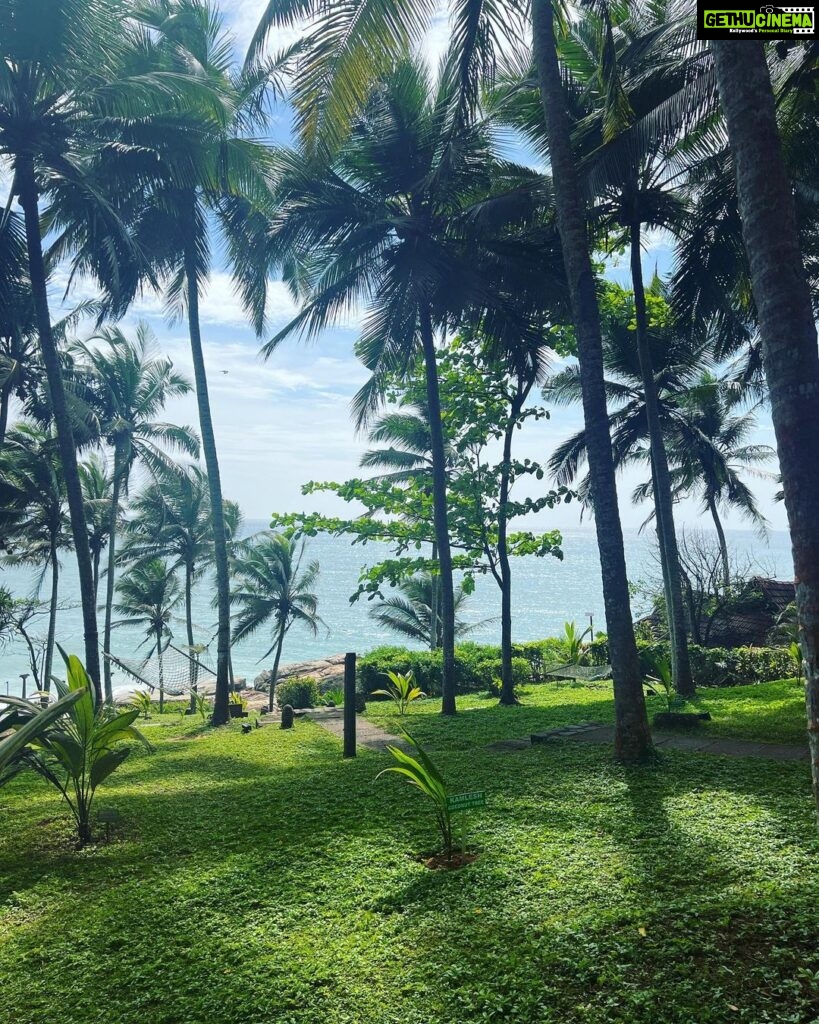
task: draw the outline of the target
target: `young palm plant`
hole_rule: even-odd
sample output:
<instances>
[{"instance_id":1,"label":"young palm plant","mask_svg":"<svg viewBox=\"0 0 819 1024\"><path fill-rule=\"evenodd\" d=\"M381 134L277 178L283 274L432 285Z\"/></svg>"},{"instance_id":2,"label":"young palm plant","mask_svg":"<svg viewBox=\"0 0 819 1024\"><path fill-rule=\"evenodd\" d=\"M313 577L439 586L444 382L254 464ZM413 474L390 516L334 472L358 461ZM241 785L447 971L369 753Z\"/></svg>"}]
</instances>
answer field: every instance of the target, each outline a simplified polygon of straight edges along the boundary
<instances>
[{"instance_id":1,"label":"young palm plant","mask_svg":"<svg viewBox=\"0 0 819 1024\"><path fill-rule=\"evenodd\" d=\"M296 623L301 623L316 634L322 621L317 612L318 600L313 588L319 576L319 562L313 561L301 568L306 544L287 534L263 533L250 539L237 549L233 566L235 585L230 601L238 608L233 629L234 643L268 625L273 629L273 642L262 658L275 652L270 684L268 707L271 712L275 704L275 687L286 633Z\"/></svg>"},{"instance_id":2,"label":"young palm plant","mask_svg":"<svg viewBox=\"0 0 819 1024\"><path fill-rule=\"evenodd\" d=\"M66 682L54 679L60 700L44 713L45 720L34 716L16 735L17 744L24 729L29 728L28 746L19 751L13 766L14 772L27 768L34 770L56 788L68 805L75 820L80 848L92 841L91 812L97 789L129 756L132 748L120 745L127 740L136 740L150 750L148 742L133 725L140 713L136 708L118 714L97 700L94 687L79 659L61 652L66 666ZM42 728L46 718L51 721Z\"/></svg>"}]
</instances>

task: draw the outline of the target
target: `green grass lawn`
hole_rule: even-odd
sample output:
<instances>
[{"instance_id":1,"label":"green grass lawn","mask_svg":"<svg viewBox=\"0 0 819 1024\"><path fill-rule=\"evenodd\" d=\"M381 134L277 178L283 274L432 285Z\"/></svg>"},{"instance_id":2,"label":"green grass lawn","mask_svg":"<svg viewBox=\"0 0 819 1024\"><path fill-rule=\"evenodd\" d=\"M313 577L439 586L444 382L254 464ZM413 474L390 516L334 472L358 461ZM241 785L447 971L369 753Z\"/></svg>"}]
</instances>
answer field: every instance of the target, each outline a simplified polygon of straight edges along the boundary
<instances>
[{"instance_id":1,"label":"green grass lawn","mask_svg":"<svg viewBox=\"0 0 819 1024\"><path fill-rule=\"evenodd\" d=\"M413 731L428 741L454 790L484 788L488 807L469 818L470 837L482 856L459 873L430 872L414 856L434 843L431 820L422 798L391 775L374 781L387 756L364 751L354 762L342 762L339 743L313 723L300 721L291 733L268 727L243 736L237 726L211 733L171 715L147 728L156 752L136 752L100 795L99 805L117 807L123 818L112 842L74 853L69 820L45 783L21 777L0 793L0 1021L4 1024L280 1024L457 1024L461 1022L687 1024L742 1021L808 1024L819 1020L818 834L814 825L808 765L667 753L657 767L630 771L612 764L611 748L568 744L503 753L487 750L488 743L564 722L611 719L609 687L532 686L523 708L502 709L481 698L463 698L458 719L442 720L432 701L409 716ZM726 735L802 741L801 696L792 682L709 694L700 702L716 716L711 728ZM390 726L389 708L383 705L366 713Z\"/></svg>"}]
</instances>

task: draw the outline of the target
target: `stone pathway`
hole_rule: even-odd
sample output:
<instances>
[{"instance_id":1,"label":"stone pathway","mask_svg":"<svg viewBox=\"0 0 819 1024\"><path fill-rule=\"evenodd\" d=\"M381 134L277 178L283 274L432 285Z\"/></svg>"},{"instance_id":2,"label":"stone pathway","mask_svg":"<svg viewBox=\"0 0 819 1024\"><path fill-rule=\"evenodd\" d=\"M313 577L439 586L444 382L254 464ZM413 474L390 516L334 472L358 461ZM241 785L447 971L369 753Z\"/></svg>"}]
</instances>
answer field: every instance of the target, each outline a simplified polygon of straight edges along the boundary
<instances>
[{"instance_id":1,"label":"stone pathway","mask_svg":"<svg viewBox=\"0 0 819 1024\"><path fill-rule=\"evenodd\" d=\"M389 744L406 750L410 749L409 745L401 738L387 732L359 714L356 718L356 730L357 746L383 752ZM343 740L343 710L339 708L313 709L306 712L303 716L315 722L327 731Z\"/></svg>"},{"instance_id":2,"label":"stone pathway","mask_svg":"<svg viewBox=\"0 0 819 1024\"><path fill-rule=\"evenodd\" d=\"M808 762L810 758L807 746L749 741L703 735L654 732L654 744L659 749L671 749L733 757L764 759L783 762L801 761ZM532 734L529 740L522 739L505 741L491 745L490 749L505 750L523 749L535 744L547 744L570 740L577 742L601 744L614 742L614 726L597 723L582 723L557 728L540 733Z\"/></svg>"}]
</instances>

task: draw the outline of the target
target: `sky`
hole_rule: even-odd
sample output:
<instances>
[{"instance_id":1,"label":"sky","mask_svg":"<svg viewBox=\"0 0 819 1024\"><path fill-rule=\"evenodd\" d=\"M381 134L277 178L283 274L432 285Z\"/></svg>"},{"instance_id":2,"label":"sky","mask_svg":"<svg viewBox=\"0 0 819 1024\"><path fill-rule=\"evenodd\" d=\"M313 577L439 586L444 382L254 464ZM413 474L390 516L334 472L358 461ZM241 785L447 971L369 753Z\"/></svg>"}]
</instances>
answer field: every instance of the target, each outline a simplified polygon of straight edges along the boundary
<instances>
[{"instance_id":1,"label":"sky","mask_svg":"<svg viewBox=\"0 0 819 1024\"><path fill-rule=\"evenodd\" d=\"M367 442L355 435L349 414L349 403L367 375L352 353L358 326L353 320L327 331L308 346L296 340L284 342L267 362L259 358L260 343L248 326L227 274L217 266L201 299L201 314L213 416L225 495L239 502L248 519L264 520L272 512L311 511L340 512L339 502L328 495L301 496L301 486L309 480L344 480L359 474L358 463ZM168 325L159 297L145 296L135 304L121 325L128 331L139 320L147 321L156 336L158 347L173 359L177 369L193 377L184 324ZM551 419L528 423L518 437L517 457L545 461L556 445L583 426L580 408L553 409ZM239 55L243 54L264 6L264 0L222 0L221 7ZM298 310L285 286L277 281L271 288L270 334L287 322ZM628 496L641 477L629 473L620 478L621 509L624 527L640 527L648 508L632 506ZM761 479L752 482L772 529L785 529L784 508L771 500L776 487L773 481ZM575 504L542 513L534 527L567 529L579 525L579 510ZM672 255L663 237L651 238L644 257L645 272L650 275L657 264L661 272L670 268ZM169 421L197 426L195 398L191 396L170 402L164 416ZM446 12L442 5L424 49L435 62L445 46L447 29ZM689 501L678 506L678 522L690 527L700 525L703 516L697 503ZM287 109L283 106L270 131L275 142L287 141L290 129ZM761 417L756 443L773 444L773 434L768 417ZM274 38L270 49L277 50L295 38L292 33ZM82 283L72 294L72 302L94 293ZM626 267L614 268L610 275L627 284ZM61 295L64 278L56 277L52 295ZM727 514L727 525L742 528L743 520Z\"/></svg>"}]
</instances>

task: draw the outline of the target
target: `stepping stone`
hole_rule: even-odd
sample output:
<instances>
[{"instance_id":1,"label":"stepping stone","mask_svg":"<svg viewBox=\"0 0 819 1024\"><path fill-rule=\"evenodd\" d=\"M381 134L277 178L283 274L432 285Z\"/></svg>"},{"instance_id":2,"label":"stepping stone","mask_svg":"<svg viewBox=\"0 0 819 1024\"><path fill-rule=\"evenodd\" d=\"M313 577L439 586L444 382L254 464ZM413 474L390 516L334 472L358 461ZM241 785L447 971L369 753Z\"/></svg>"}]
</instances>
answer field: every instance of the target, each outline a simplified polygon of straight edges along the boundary
<instances>
[{"instance_id":1,"label":"stepping stone","mask_svg":"<svg viewBox=\"0 0 819 1024\"><path fill-rule=\"evenodd\" d=\"M530 748L532 744L530 739L512 739L508 740L499 741L489 745L487 749L502 752L526 749Z\"/></svg>"}]
</instances>

